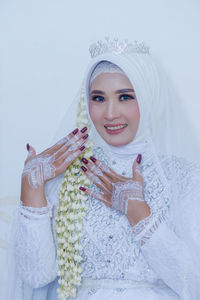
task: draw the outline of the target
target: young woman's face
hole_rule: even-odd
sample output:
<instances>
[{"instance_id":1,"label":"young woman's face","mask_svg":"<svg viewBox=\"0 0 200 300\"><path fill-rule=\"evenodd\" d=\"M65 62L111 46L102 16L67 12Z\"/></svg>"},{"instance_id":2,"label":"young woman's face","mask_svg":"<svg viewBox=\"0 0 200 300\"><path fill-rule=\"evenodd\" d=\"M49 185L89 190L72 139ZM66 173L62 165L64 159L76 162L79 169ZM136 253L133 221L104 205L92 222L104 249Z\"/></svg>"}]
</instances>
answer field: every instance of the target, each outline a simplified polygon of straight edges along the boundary
<instances>
[{"instance_id":1,"label":"young woman's face","mask_svg":"<svg viewBox=\"0 0 200 300\"><path fill-rule=\"evenodd\" d=\"M96 129L100 135L106 142L112 146L119 146L127 144L133 140L136 135L139 123L140 115L139 108L135 93L132 85L128 78L124 75L119 73L101 73L92 81L90 91L89 108L89 112L92 120Z\"/></svg>"}]
</instances>

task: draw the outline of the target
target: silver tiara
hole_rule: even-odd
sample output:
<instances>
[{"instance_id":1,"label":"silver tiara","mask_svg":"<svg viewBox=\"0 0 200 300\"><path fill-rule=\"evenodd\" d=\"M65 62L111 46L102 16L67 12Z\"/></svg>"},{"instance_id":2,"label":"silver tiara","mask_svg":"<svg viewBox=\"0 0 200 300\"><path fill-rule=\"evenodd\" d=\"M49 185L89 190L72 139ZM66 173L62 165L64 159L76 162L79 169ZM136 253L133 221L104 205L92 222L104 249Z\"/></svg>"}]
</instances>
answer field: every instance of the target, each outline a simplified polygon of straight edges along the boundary
<instances>
[{"instance_id":1,"label":"silver tiara","mask_svg":"<svg viewBox=\"0 0 200 300\"><path fill-rule=\"evenodd\" d=\"M128 40L126 40L122 42L117 39L110 40L110 38L106 36L105 41L98 40L97 43L92 44L89 49L91 56L91 58L93 58L99 55L106 53L112 53L116 54L127 53L138 53L149 54L149 52L150 48L143 43L144 42L140 43L136 40L135 39L134 44L128 42Z\"/></svg>"}]
</instances>

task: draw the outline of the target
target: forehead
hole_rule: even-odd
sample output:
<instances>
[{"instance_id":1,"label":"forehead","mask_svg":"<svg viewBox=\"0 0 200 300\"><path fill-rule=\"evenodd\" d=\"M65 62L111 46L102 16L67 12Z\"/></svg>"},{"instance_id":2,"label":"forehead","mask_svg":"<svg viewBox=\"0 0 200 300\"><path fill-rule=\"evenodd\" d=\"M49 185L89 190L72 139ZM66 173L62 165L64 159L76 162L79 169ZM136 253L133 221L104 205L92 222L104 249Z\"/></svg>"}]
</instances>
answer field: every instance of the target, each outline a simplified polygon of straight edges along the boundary
<instances>
[{"instance_id":1,"label":"forehead","mask_svg":"<svg viewBox=\"0 0 200 300\"><path fill-rule=\"evenodd\" d=\"M95 89L104 90L117 90L123 88L133 88L133 87L129 79L125 74L115 73L102 73L96 77L91 83L90 88L90 92Z\"/></svg>"}]
</instances>

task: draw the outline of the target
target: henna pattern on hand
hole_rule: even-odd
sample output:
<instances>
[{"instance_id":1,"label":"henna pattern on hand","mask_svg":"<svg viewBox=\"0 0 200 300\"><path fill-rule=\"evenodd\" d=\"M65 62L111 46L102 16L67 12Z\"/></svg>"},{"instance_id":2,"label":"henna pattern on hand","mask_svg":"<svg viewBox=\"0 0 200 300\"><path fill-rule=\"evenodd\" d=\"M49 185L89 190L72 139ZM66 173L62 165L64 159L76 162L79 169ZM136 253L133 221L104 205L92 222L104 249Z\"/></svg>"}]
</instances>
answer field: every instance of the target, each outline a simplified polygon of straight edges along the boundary
<instances>
[{"instance_id":1,"label":"henna pattern on hand","mask_svg":"<svg viewBox=\"0 0 200 300\"><path fill-rule=\"evenodd\" d=\"M130 180L128 180L130 181L113 183L112 202L112 207L122 212L126 215L127 215L128 207L128 202L131 201L135 200L140 201L144 201L143 198L143 189L142 184L136 181Z\"/></svg>"}]
</instances>

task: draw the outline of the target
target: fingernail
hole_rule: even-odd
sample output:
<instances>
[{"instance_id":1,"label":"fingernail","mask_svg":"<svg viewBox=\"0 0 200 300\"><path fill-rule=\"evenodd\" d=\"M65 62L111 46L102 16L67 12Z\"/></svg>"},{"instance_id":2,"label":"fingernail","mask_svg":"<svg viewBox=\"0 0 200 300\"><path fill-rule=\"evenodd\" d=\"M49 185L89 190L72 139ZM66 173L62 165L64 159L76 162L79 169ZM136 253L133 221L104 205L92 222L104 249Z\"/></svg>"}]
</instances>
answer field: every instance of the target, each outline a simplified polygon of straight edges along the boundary
<instances>
[{"instance_id":1,"label":"fingernail","mask_svg":"<svg viewBox=\"0 0 200 300\"><path fill-rule=\"evenodd\" d=\"M84 172L88 171L86 170L88 169L83 166L81 166L81 168Z\"/></svg>"},{"instance_id":2,"label":"fingernail","mask_svg":"<svg viewBox=\"0 0 200 300\"><path fill-rule=\"evenodd\" d=\"M139 153L136 160L138 164L140 164L142 159L142 155L140 154Z\"/></svg>"},{"instance_id":3,"label":"fingernail","mask_svg":"<svg viewBox=\"0 0 200 300\"><path fill-rule=\"evenodd\" d=\"M78 128L77 128L72 132L74 135L77 134L78 130Z\"/></svg>"},{"instance_id":4,"label":"fingernail","mask_svg":"<svg viewBox=\"0 0 200 300\"><path fill-rule=\"evenodd\" d=\"M83 157L81 160L84 162L82 163L88 164L88 160L87 159Z\"/></svg>"},{"instance_id":5,"label":"fingernail","mask_svg":"<svg viewBox=\"0 0 200 300\"><path fill-rule=\"evenodd\" d=\"M83 151L85 148L85 146L81 146L83 147L80 147L80 151Z\"/></svg>"},{"instance_id":6,"label":"fingernail","mask_svg":"<svg viewBox=\"0 0 200 300\"><path fill-rule=\"evenodd\" d=\"M27 142L26 149L27 147L27 151L29 151L30 147L30 146Z\"/></svg>"},{"instance_id":7,"label":"fingernail","mask_svg":"<svg viewBox=\"0 0 200 300\"><path fill-rule=\"evenodd\" d=\"M83 134L87 129L86 125L85 127L82 128L81 131Z\"/></svg>"},{"instance_id":8,"label":"fingernail","mask_svg":"<svg viewBox=\"0 0 200 300\"><path fill-rule=\"evenodd\" d=\"M92 156L90 158L92 162L93 160L94 164L96 162L96 158Z\"/></svg>"},{"instance_id":9,"label":"fingernail","mask_svg":"<svg viewBox=\"0 0 200 300\"><path fill-rule=\"evenodd\" d=\"M85 136L83 136L84 141L86 138L87 140L88 135L87 133Z\"/></svg>"},{"instance_id":10,"label":"fingernail","mask_svg":"<svg viewBox=\"0 0 200 300\"><path fill-rule=\"evenodd\" d=\"M86 191L86 188L85 188L81 186L78 188L82 191Z\"/></svg>"}]
</instances>

